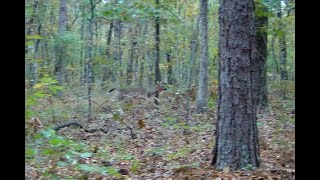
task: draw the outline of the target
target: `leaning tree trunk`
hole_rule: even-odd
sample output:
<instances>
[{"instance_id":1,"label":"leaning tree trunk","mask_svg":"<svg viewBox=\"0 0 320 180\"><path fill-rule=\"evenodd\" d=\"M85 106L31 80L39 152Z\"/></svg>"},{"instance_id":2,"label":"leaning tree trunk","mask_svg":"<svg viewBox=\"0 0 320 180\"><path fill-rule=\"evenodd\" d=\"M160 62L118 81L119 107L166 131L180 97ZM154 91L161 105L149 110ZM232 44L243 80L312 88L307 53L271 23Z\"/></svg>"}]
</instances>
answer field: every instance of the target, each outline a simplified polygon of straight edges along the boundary
<instances>
[{"instance_id":1,"label":"leaning tree trunk","mask_svg":"<svg viewBox=\"0 0 320 180\"><path fill-rule=\"evenodd\" d=\"M60 86L64 85L63 84L63 74L64 72L63 61L65 57L65 52L64 45L60 43L58 44L57 45L57 59L55 63L54 73L57 79ZM59 21L59 38L63 38L67 28L67 0L60 0L60 4ZM62 95L62 91L58 90L60 91L57 91L57 95L60 97Z\"/></svg>"},{"instance_id":2,"label":"leaning tree trunk","mask_svg":"<svg viewBox=\"0 0 320 180\"><path fill-rule=\"evenodd\" d=\"M157 81L161 81L161 77L159 64L160 60L160 25L159 2L160 4L159 0L156 0L156 10L157 10L155 14L155 80ZM158 91L155 95L156 98L159 98L159 94ZM156 101L154 102L157 104L160 102Z\"/></svg>"},{"instance_id":3,"label":"leaning tree trunk","mask_svg":"<svg viewBox=\"0 0 320 180\"><path fill-rule=\"evenodd\" d=\"M208 40L207 33L208 29L208 25L207 14L208 4L207 0L201 0L200 3L200 25L201 29L200 33L201 39L201 55L200 66L199 81L199 85L197 97L197 102L196 111L199 112L203 112L207 110L208 98Z\"/></svg>"},{"instance_id":4,"label":"leaning tree trunk","mask_svg":"<svg viewBox=\"0 0 320 180\"><path fill-rule=\"evenodd\" d=\"M257 32L255 39L256 40L255 44L256 50L253 61L253 74L252 81L255 104L257 107L257 111L266 108L268 103L267 94L266 74L267 68L267 40L268 20L268 16L260 13L261 12L268 12L268 11L267 7L263 4L259 2L256 2L255 11L256 18L255 21L256 32Z\"/></svg>"},{"instance_id":5,"label":"leaning tree trunk","mask_svg":"<svg viewBox=\"0 0 320 180\"><path fill-rule=\"evenodd\" d=\"M219 78L219 85L218 118L216 138L216 142L212 164L219 170L228 167L232 170L244 168L250 165L254 167L258 167L260 163L258 140L258 132L256 122L256 112L254 104L252 85L252 68L255 28L254 27L254 4L253 0L236 0L232 1L224 0L220 0L219 22L220 26L219 37L220 35L219 50L220 61Z\"/></svg>"}]
</instances>

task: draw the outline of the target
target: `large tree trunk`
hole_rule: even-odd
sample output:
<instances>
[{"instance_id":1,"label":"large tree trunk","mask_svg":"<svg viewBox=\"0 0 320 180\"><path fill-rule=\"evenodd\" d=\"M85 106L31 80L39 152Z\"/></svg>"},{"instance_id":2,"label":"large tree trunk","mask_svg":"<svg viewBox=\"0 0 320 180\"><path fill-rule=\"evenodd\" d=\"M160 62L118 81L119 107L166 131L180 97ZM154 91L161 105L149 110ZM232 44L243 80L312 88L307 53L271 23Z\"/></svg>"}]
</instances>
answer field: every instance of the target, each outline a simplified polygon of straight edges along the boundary
<instances>
[{"instance_id":1,"label":"large tree trunk","mask_svg":"<svg viewBox=\"0 0 320 180\"><path fill-rule=\"evenodd\" d=\"M252 81L255 103L257 107L257 112L258 110L266 108L268 103L267 94L266 74L267 68L267 40L268 20L268 16L266 15L259 15L262 14L258 12L268 12L268 8L263 4L259 2L257 2L255 6L255 11L258 13L255 13L256 17L255 22L256 31L256 35L255 39L256 55L254 56L253 63L253 74Z\"/></svg>"},{"instance_id":2,"label":"large tree trunk","mask_svg":"<svg viewBox=\"0 0 320 180\"><path fill-rule=\"evenodd\" d=\"M207 0L200 0L200 25L201 29L200 33L201 39L201 55L200 66L199 81L199 85L197 97L197 102L196 111L199 112L203 112L207 110L208 98L208 39L207 35L208 29L208 25L207 14L208 4Z\"/></svg>"},{"instance_id":3,"label":"large tree trunk","mask_svg":"<svg viewBox=\"0 0 320 180\"><path fill-rule=\"evenodd\" d=\"M214 157L212 163L216 169L221 170L228 166L231 170L240 169L250 165L254 167L258 167L260 163L258 140L258 132L256 122L256 110L254 104L252 85L252 68L254 41L255 32L254 23L254 4L253 0L236 0L232 1L224 0L220 0L220 6L219 17L220 29L219 33L220 37L219 48L220 66L219 73L219 90L218 113L218 118L216 138L216 143L214 151Z\"/></svg>"},{"instance_id":4,"label":"large tree trunk","mask_svg":"<svg viewBox=\"0 0 320 180\"><path fill-rule=\"evenodd\" d=\"M155 80L157 81L161 81L160 66L159 68L160 58L160 21L159 6L160 4L159 0L154 0L156 1L156 5L155 22ZM159 93L158 92L155 95L157 99L159 97ZM158 101L155 101L156 104L158 104Z\"/></svg>"},{"instance_id":5,"label":"large tree trunk","mask_svg":"<svg viewBox=\"0 0 320 180\"><path fill-rule=\"evenodd\" d=\"M58 44L57 47L57 59L55 63L55 68L54 73L57 79L60 86L64 85L63 84L64 67L62 66L64 65L63 61L66 53L63 44ZM67 16L67 0L60 0L59 22L59 35L57 35L61 38L63 38L67 28L68 17ZM60 97L62 95L62 91L58 90L57 95Z\"/></svg>"}]
</instances>

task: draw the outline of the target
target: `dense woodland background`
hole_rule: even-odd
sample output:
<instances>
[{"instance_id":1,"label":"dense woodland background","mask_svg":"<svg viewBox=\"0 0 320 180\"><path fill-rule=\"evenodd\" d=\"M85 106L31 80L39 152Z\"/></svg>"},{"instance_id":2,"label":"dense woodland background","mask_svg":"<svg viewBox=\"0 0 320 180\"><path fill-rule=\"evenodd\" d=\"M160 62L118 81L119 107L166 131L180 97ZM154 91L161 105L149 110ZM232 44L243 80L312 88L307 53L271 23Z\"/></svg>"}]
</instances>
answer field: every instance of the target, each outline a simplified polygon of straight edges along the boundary
<instances>
[{"instance_id":1,"label":"dense woodland background","mask_svg":"<svg viewBox=\"0 0 320 180\"><path fill-rule=\"evenodd\" d=\"M227 178L246 179L263 178L294 179L295 169L294 105L295 57L295 0L252 0L230 2L225 0L52 0L25 0L25 75L26 111L26 179L206 179ZM228 145L220 145L231 131L219 131L218 127L228 129L239 135L243 131L232 130L232 126L221 122L232 122L232 111L238 122L248 123L249 130L258 137L248 136L248 142L234 138L235 148L247 143L255 143L259 150L250 155L259 157L257 162L242 162L231 164L243 158L233 154L229 160L220 155L227 151ZM122 101L112 101L112 94L107 92L113 88L146 87L150 92L155 89L156 81L164 81L167 90L156 94L160 103L155 103L154 99L129 98ZM230 79L233 89L229 89L228 77L236 77L250 80L242 82ZM62 127L68 123L82 128ZM230 103L223 97L234 97ZM248 51L238 48L250 46ZM231 103L239 105L237 110ZM247 113L253 109L255 113ZM232 60L236 56L238 61Z\"/></svg>"}]
</instances>

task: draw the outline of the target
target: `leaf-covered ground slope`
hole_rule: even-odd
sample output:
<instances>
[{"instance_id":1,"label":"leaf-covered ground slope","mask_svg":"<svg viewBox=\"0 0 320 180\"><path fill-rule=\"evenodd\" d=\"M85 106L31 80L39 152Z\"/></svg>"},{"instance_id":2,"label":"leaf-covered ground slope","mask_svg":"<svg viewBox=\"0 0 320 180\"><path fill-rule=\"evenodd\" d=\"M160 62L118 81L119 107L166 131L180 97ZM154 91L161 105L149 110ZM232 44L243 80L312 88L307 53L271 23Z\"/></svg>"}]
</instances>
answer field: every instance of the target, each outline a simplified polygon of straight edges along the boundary
<instances>
[{"instance_id":1,"label":"leaf-covered ground slope","mask_svg":"<svg viewBox=\"0 0 320 180\"><path fill-rule=\"evenodd\" d=\"M67 94L61 99L52 101L43 100L43 105L48 104L34 109L39 111L39 117L44 125L41 131L32 135L26 134L26 179L136 179L140 180L155 179L186 179L190 180L225 179L295 179L295 141L294 114L290 112L295 108L291 100L281 100L275 96L270 96L270 106L267 111L258 115L259 139L262 165L257 169L248 168L240 171L230 172L227 168L219 173L210 165L212 158L212 151L215 141L216 111L214 107L204 114L194 114L194 102L190 102L190 107L187 112L185 98L177 101L164 97L160 97L161 104L158 108L150 102L139 98L130 98L120 102L112 102L103 96L95 95L93 100L102 106L94 106L94 116L90 121L85 118L87 100L71 94ZM88 133L79 128L71 127L64 128L55 133L48 128L71 119L78 119L89 128L101 128L108 129L107 133L100 132ZM131 138L133 133L135 138Z\"/></svg>"}]
</instances>

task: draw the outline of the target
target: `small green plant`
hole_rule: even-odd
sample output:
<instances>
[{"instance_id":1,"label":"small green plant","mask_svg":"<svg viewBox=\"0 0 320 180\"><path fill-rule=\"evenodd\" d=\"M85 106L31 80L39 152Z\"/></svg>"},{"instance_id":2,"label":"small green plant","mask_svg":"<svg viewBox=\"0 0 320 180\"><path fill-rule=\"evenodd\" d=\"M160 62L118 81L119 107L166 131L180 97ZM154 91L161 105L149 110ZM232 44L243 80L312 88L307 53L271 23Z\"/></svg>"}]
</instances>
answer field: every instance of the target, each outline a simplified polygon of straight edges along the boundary
<instances>
[{"instance_id":1,"label":"small green plant","mask_svg":"<svg viewBox=\"0 0 320 180\"><path fill-rule=\"evenodd\" d=\"M37 106L41 103L39 101L42 99L50 97L55 94L56 94L58 90L62 90L64 88L60 86L59 86L57 80L47 75L46 75L38 81L40 82L36 84L32 87L31 92L31 93L27 95L26 100L26 104L25 118L28 119L38 114L36 113L38 112L34 111L35 106Z\"/></svg>"}]
</instances>

